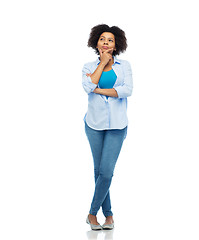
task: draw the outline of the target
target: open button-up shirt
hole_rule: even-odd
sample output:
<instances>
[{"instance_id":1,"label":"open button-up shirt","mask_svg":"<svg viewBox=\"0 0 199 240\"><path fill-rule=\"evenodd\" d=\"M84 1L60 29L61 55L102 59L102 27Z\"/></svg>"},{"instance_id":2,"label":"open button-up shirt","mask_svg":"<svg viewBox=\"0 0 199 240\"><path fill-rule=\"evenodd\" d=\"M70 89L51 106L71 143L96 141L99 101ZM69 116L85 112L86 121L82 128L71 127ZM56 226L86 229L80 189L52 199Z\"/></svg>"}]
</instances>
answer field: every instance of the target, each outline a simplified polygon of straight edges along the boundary
<instances>
[{"instance_id":1,"label":"open button-up shirt","mask_svg":"<svg viewBox=\"0 0 199 240\"><path fill-rule=\"evenodd\" d=\"M85 75L88 73L93 73L96 69L101 60L98 59L93 62L86 63L83 67L82 72L82 84L84 89L88 95L88 109L86 114L84 118L88 126L96 130L122 129L128 125L127 110L127 97L131 96L133 87L133 84L131 67L128 61L124 60L119 60L114 56L114 64L111 66L117 76L117 78L113 88L117 91L118 97L110 97L106 98L106 96L99 94L93 92L96 87L100 87L98 85L93 83L90 76Z\"/></svg>"}]
</instances>

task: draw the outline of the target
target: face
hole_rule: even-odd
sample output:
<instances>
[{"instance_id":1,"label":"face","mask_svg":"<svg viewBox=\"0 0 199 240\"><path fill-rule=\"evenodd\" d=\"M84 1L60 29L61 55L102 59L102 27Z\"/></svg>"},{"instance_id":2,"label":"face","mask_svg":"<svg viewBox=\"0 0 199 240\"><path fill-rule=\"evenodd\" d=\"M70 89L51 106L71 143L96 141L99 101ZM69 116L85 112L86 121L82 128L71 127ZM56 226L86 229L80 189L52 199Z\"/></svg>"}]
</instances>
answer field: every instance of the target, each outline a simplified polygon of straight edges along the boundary
<instances>
[{"instance_id":1,"label":"face","mask_svg":"<svg viewBox=\"0 0 199 240\"><path fill-rule=\"evenodd\" d=\"M98 50L101 49L102 51L103 52L109 49L113 48L113 49L110 53L112 54L115 49L116 51L115 44L115 38L113 34L109 32L105 32L101 34L98 41L97 46Z\"/></svg>"}]
</instances>

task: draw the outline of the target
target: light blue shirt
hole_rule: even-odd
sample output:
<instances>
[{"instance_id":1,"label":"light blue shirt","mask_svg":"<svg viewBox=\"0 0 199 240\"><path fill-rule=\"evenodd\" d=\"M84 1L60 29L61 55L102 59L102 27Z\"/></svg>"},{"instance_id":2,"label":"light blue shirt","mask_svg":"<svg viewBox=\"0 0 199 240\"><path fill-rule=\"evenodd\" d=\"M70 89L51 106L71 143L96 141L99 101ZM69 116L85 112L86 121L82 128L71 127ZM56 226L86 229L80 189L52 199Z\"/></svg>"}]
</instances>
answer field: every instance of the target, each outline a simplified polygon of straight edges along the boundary
<instances>
[{"instance_id":1,"label":"light blue shirt","mask_svg":"<svg viewBox=\"0 0 199 240\"><path fill-rule=\"evenodd\" d=\"M101 60L98 59L93 62L86 63L83 67L82 72L82 84L84 89L88 95L88 109L86 114L84 118L88 126L96 130L121 129L125 128L128 124L127 111L127 97L131 96L133 87L133 84L131 67L128 61L124 60L119 60L114 56L114 63L112 67L117 77L116 81L113 87L117 92L119 98L113 97L109 97L107 100L106 96L94 93L93 94L94 89L99 85L92 83L90 76L86 76L87 73L93 73L96 69Z\"/></svg>"}]
</instances>

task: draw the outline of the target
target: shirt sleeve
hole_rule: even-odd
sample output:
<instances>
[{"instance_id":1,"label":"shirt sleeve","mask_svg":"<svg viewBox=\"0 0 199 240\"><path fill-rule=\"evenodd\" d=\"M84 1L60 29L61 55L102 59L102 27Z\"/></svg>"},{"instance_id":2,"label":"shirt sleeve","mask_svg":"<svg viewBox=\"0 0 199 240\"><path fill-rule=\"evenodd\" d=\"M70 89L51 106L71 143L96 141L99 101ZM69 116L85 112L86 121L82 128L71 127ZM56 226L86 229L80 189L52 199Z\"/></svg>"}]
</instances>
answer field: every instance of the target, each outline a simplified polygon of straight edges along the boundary
<instances>
[{"instance_id":1,"label":"shirt sleeve","mask_svg":"<svg viewBox=\"0 0 199 240\"><path fill-rule=\"evenodd\" d=\"M133 85L132 72L130 63L127 61L125 61L124 66L124 80L123 84L114 88L117 92L118 96L118 98L124 98L128 97L132 95Z\"/></svg>"},{"instance_id":2,"label":"shirt sleeve","mask_svg":"<svg viewBox=\"0 0 199 240\"><path fill-rule=\"evenodd\" d=\"M88 76L85 74L90 73L92 73L90 69L89 64L85 64L83 67L82 72L82 85L84 89L88 94L94 91L94 90L97 86L97 84L94 84L92 81L90 76L86 77Z\"/></svg>"}]
</instances>

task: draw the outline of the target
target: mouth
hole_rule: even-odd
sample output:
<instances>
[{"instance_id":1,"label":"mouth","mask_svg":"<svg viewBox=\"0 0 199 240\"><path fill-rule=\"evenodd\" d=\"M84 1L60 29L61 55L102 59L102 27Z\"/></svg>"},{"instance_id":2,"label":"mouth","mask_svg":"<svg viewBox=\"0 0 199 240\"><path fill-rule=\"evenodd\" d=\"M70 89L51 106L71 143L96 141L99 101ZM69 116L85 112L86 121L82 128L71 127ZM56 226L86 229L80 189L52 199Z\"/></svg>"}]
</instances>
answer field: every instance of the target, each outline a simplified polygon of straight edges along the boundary
<instances>
[{"instance_id":1,"label":"mouth","mask_svg":"<svg viewBox=\"0 0 199 240\"><path fill-rule=\"evenodd\" d=\"M108 50L106 49L110 49L106 46L102 46L102 48Z\"/></svg>"}]
</instances>

